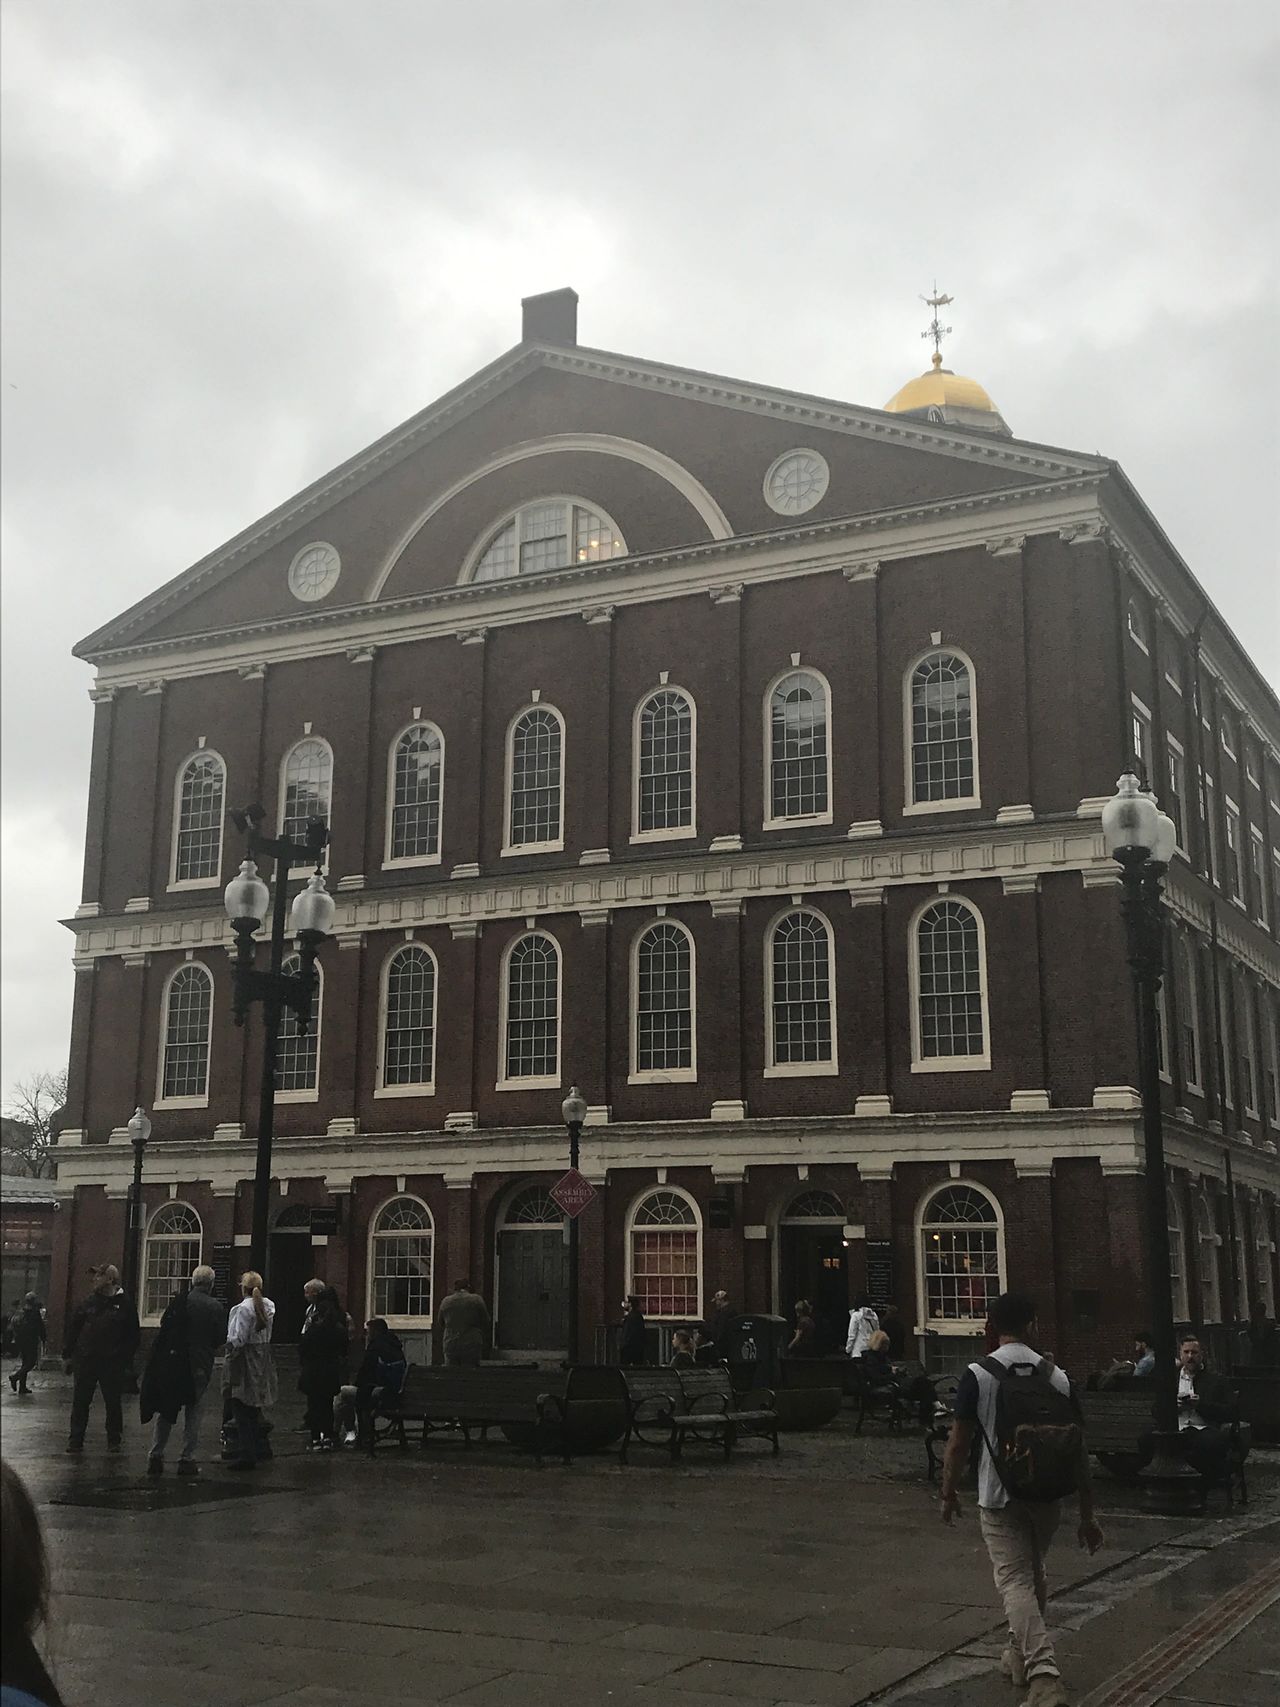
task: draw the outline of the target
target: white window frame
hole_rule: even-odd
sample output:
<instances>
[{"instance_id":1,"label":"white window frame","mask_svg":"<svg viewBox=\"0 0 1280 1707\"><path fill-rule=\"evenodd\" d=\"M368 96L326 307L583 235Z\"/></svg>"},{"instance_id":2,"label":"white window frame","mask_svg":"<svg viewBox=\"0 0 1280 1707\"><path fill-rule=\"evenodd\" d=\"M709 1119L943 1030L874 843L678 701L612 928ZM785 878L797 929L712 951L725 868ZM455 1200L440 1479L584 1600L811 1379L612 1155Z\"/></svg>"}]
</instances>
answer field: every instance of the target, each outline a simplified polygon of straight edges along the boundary
<instances>
[{"instance_id":1,"label":"white window frame","mask_svg":"<svg viewBox=\"0 0 1280 1707\"><path fill-rule=\"evenodd\" d=\"M517 711L508 724L505 740L504 795L504 821L502 857L530 855L563 851L565 844L565 780L567 733L565 718L558 708L542 700L528 702ZM511 838L514 777L514 735L518 724L530 712L535 710L549 711L558 722L560 730L559 797L559 836L550 840L537 843L513 844Z\"/></svg>"},{"instance_id":2,"label":"white window frame","mask_svg":"<svg viewBox=\"0 0 1280 1707\"><path fill-rule=\"evenodd\" d=\"M1171 1270L1173 1314L1175 1321L1189 1321L1188 1250L1186 1231L1183 1221L1180 1196L1173 1181L1166 1181L1166 1211L1167 1229L1171 1252L1177 1252L1177 1271Z\"/></svg>"},{"instance_id":3,"label":"white window frame","mask_svg":"<svg viewBox=\"0 0 1280 1707\"><path fill-rule=\"evenodd\" d=\"M183 1199L166 1199L148 1217L143 1234L143 1251L138 1273L138 1294L134 1302L138 1311L140 1325L146 1327L158 1326L163 1316L163 1308L158 1311L144 1311L148 1288L150 1260L153 1245L196 1244L196 1253L193 1261L184 1264L184 1278L189 1278L192 1269L202 1263L205 1234L203 1218L193 1204ZM175 1209L187 1210L195 1219L199 1230L198 1234L153 1234L151 1229L161 1215ZM165 1299L165 1308L170 1300Z\"/></svg>"},{"instance_id":4,"label":"white window frame","mask_svg":"<svg viewBox=\"0 0 1280 1707\"><path fill-rule=\"evenodd\" d=\"M1236 748L1232 744L1233 737L1230 730L1228 712L1221 707L1218 712L1218 730L1219 742L1224 753L1234 760L1237 756Z\"/></svg>"},{"instance_id":5,"label":"white window frame","mask_svg":"<svg viewBox=\"0 0 1280 1707\"><path fill-rule=\"evenodd\" d=\"M904 816L926 815L954 811L971 811L981 806L979 710L976 680L978 676L972 658L964 649L953 645L936 645L924 649L909 663L903 679L904 757ZM958 798L917 802L914 797L913 736L913 681L916 670L929 659L953 656L965 665L969 673L973 789L970 795Z\"/></svg>"},{"instance_id":6,"label":"white window frame","mask_svg":"<svg viewBox=\"0 0 1280 1707\"><path fill-rule=\"evenodd\" d=\"M519 933L505 946L500 963L498 1057L498 1073L495 1085L496 1091L521 1091L560 1088L562 1076L564 999L564 962L562 945L551 931L539 926ZM556 1068L554 1074L512 1078L506 1076L508 1053L509 968L512 956L519 944L533 937L545 937L555 949L556 971Z\"/></svg>"},{"instance_id":7,"label":"white window frame","mask_svg":"<svg viewBox=\"0 0 1280 1707\"><path fill-rule=\"evenodd\" d=\"M946 894L932 893L919 903L912 915L907 932L909 973L912 1073L989 1071L991 1067L991 1035L989 1009L985 925L981 910L966 896L948 890ZM980 1002L985 1049L981 1055L924 1058L922 1052L919 964L919 926L925 914L936 904L949 901L959 903L970 911L977 922L979 956Z\"/></svg>"},{"instance_id":8,"label":"white window frame","mask_svg":"<svg viewBox=\"0 0 1280 1707\"><path fill-rule=\"evenodd\" d=\"M1242 821L1238 805L1228 796L1224 795L1225 855L1228 900L1246 910L1244 851L1242 843Z\"/></svg>"},{"instance_id":9,"label":"white window frame","mask_svg":"<svg viewBox=\"0 0 1280 1707\"><path fill-rule=\"evenodd\" d=\"M586 559L586 563L615 561L630 554L621 530L601 504L582 497L561 493L554 493L528 498L514 506L486 527L465 556L458 584L500 584L521 579L520 550L522 542L520 520L524 512L546 505L561 504L585 510L598 515L611 531L621 548L606 558ZM502 531L513 521L517 522L515 557L516 568L512 575L491 578L483 582L475 582L475 575L486 552ZM569 520L570 562L560 568L531 572L537 574L561 574L583 566L575 559L574 524L571 509Z\"/></svg>"},{"instance_id":10,"label":"white window frame","mask_svg":"<svg viewBox=\"0 0 1280 1707\"><path fill-rule=\"evenodd\" d=\"M314 1035L316 1044L316 1061L315 1084L312 1089L275 1090L274 1100L277 1105L313 1103L319 1100L323 1032L323 1001L324 979L322 966L316 960L314 967L316 982L314 1009L310 1031ZM288 970L292 961L300 961L300 955L295 951L288 951L285 956L281 970Z\"/></svg>"},{"instance_id":11,"label":"white window frame","mask_svg":"<svg viewBox=\"0 0 1280 1707\"><path fill-rule=\"evenodd\" d=\"M630 843L639 844L696 838L697 832L698 778L698 717L696 700L689 690L676 683L664 683L644 693L634 708L632 723L632 806ZM640 820L641 788L641 727L644 708L660 694L677 694L685 701L690 713L690 821L688 825L642 830Z\"/></svg>"},{"instance_id":12,"label":"white window frame","mask_svg":"<svg viewBox=\"0 0 1280 1707\"><path fill-rule=\"evenodd\" d=\"M839 1076L839 1064L835 929L826 914L816 907L793 904L779 910L768 923L764 936L765 1061L764 1078L821 1077ZM831 1057L828 1061L790 1063L777 1061L774 1016L774 935L783 921L797 914L804 914L818 921L826 931L828 955L828 999L831 1035Z\"/></svg>"},{"instance_id":13,"label":"white window frame","mask_svg":"<svg viewBox=\"0 0 1280 1707\"><path fill-rule=\"evenodd\" d=\"M1266 861L1265 842L1262 832L1255 827L1250 826L1250 876L1256 891L1254 916L1264 929L1270 929L1271 916L1270 901L1266 879Z\"/></svg>"},{"instance_id":14,"label":"white window frame","mask_svg":"<svg viewBox=\"0 0 1280 1707\"><path fill-rule=\"evenodd\" d=\"M834 822L833 758L834 742L833 698L831 686L826 674L810 665L798 664L779 671L768 684L763 698L763 775L762 828L766 831L787 828L828 825ZM826 778L827 808L826 812L775 817L772 810L773 733L772 702L774 694L781 683L791 677L799 675L808 676L821 685L825 696L826 748Z\"/></svg>"},{"instance_id":15,"label":"white window frame","mask_svg":"<svg viewBox=\"0 0 1280 1707\"><path fill-rule=\"evenodd\" d=\"M327 826L332 827L332 807L336 772L334 750L327 738L312 733L301 736L288 747L282 757L279 769L277 825L277 835L283 837L285 828L287 795L287 775L289 763L295 753L304 745L314 744L327 750L329 763L327 810L323 813ZM293 863L292 870L311 869L313 864L311 859ZM320 856L322 870L328 870L328 843Z\"/></svg>"},{"instance_id":16,"label":"white window frame","mask_svg":"<svg viewBox=\"0 0 1280 1707\"><path fill-rule=\"evenodd\" d=\"M1216 806L1216 783L1212 774L1202 768L1201 775L1204 786L1202 824L1207 840L1206 861L1208 879L1215 888L1221 888L1222 866L1222 853Z\"/></svg>"},{"instance_id":17,"label":"white window frame","mask_svg":"<svg viewBox=\"0 0 1280 1707\"><path fill-rule=\"evenodd\" d=\"M374 1096L380 1099L434 1096L436 1091L436 1073L439 1039L440 995L440 970L437 956L427 943L414 939L399 942L384 955L379 980L379 991L376 1070ZM410 1084L388 1084L385 1077L390 972L393 964L400 955L411 949L419 950L432 964L434 981L431 1062L431 1077L427 1081Z\"/></svg>"},{"instance_id":18,"label":"white window frame","mask_svg":"<svg viewBox=\"0 0 1280 1707\"><path fill-rule=\"evenodd\" d=\"M1171 1035L1167 994L1167 980L1162 980L1156 999L1157 1027L1160 1045L1160 1065L1158 1071L1159 1078L1165 1083L1172 1084L1172 1050L1173 1042Z\"/></svg>"},{"instance_id":19,"label":"white window frame","mask_svg":"<svg viewBox=\"0 0 1280 1707\"><path fill-rule=\"evenodd\" d=\"M1178 1058L1184 1075L1186 1071L1185 1056L1182 1047L1182 1031L1189 1019L1194 1041L1196 1077L1184 1076L1184 1087L1195 1094L1203 1096L1203 1047L1201 1034L1198 995L1197 956L1193 941L1180 931L1176 937L1174 947L1174 974L1179 1016ZM1183 1012L1183 990L1177 983L1180 960L1185 970L1185 993L1187 1012Z\"/></svg>"},{"instance_id":20,"label":"white window frame","mask_svg":"<svg viewBox=\"0 0 1280 1707\"><path fill-rule=\"evenodd\" d=\"M1214 987L1216 1004L1215 1017L1215 1063L1219 1059L1217 1035L1220 1023L1224 1029L1229 1027L1232 999L1232 977L1216 957L1213 962ZM1231 1036L1224 1036L1222 1040L1220 1056L1222 1083L1220 1087L1221 1098L1226 1107L1234 1109L1235 1105L1233 1085L1235 1062Z\"/></svg>"},{"instance_id":21,"label":"white window frame","mask_svg":"<svg viewBox=\"0 0 1280 1707\"><path fill-rule=\"evenodd\" d=\"M229 776L227 764L220 752L205 745L189 752L177 767L174 785L169 877L167 892L199 891L223 887L222 869L225 852L225 829ZM222 811L219 816L217 872L210 877L179 879L177 875L178 846L181 823L182 785L186 770L191 763L200 758L212 758L217 760L222 770Z\"/></svg>"},{"instance_id":22,"label":"white window frame","mask_svg":"<svg viewBox=\"0 0 1280 1707\"><path fill-rule=\"evenodd\" d=\"M369 1219L366 1246L366 1319L381 1313L391 1328L406 1329L430 1329L434 1321L435 1277L438 1249L434 1216L429 1204L417 1193L405 1190L392 1193L381 1201ZM387 1314L376 1310L374 1302L375 1268L374 1258L375 1242L378 1238L411 1237L411 1234L379 1235L378 1230L379 1219L388 1207L402 1199L409 1199L418 1205L426 1214L431 1242L431 1256L429 1276L429 1286L431 1309L428 1314L415 1316Z\"/></svg>"},{"instance_id":23,"label":"white window frame","mask_svg":"<svg viewBox=\"0 0 1280 1707\"><path fill-rule=\"evenodd\" d=\"M634 1233L651 1229L642 1226L638 1228L635 1219L637 1211L648 1198L660 1192L666 1192L685 1201L693 1211L692 1229L696 1237L696 1310L688 1315L646 1315L646 1321L667 1322L680 1322L697 1319L701 1315L705 1281L705 1248L703 1218L696 1200L685 1188L668 1183L650 1182L636 1193L628 1209L625 1221L625 1292L629 1295L636 1291L634 1272Z\"/></svg>"},{"instance_id":24,"label":"white window frame","mask_svg":"<svg viewBox=\"0 0 1280 1707\"><path fill-rule=\"evenodd\" d=\"M1269 1122L1272 1128L1272 1143L1276 1141L1275 1127L1280 1126L1280 1018L1276 1011L1273 991L1267 991L1267 1027L1270 1068L1270 1085L1265 1088L1267 1097Z\"/></svg>"},{"instance_id":25,"label":"white window frame","mask_svg":"<svg viewBox=\"0 0 1280 1707\"><path fill-rule=\"evenodd\" d=\"M158 1060L154 1109L205 1108L209 1107L209 1089L212 1076L212 1043L214 1000L216 988L211 969L204 961L193 959L180 961L169 973L162 987L159 1010ZM169 1003L172 986L179 974L193 967L199 969L208 981L210 999L209 1022L206 1034L205 1051L205 1093L199 1096L164 1096L165 1061L169 1014Z\"/></svg>"},{"instance_id":26,"label":"white window frame","mask_svg":"<svg viewBox=\"0 0 1280 1707\"><path fill-rule=\"evenodd\" d=\"M697 947L693 933L683 921L665 915L649 921L636 931L632 940L630 958L630 1059L629 1084L693 1083L697 1081ZM673 926L685 936L689 947L690 1012L691 1026L691 1063L689 1067L669 1070L642 1070L639 1065L639 955L642 939L658 926Z\"/></svg>"},{"instance_id":27,"label":"white window frame","mask_svg":"<svg viewBox=\"0 0 1280 1707\"><path fill-rule=\"evenodd\" d=\"M1126 619L1126 627L1129 638L1144 654L1149 655L1150 651L1145 620L1134 597L1130 596L1127 602Z\"/></svg>"},{"instance_id":28,"label":"white window frame","mask_svg":"<svg viewBox=\"0 0 1280 1707\"><path fill-rule=\"evenodd\" d=\"M1154 729L1151 711L1136 694L1131 694L1131 733L1134 756L1138 761L1143 785L1149 789L1154 788Z\"/></svg>"},{"instance_id":29,"label":"white window frame","mask_svg":"<svg viewBox=\"0 0 1280 1707\"><path fill-rule=\"evenodd\" d=\"M1222 1242L1208 1194L1203 1187L1195 1192L1195 1237L1198 1280L1201 1306L1200 1321L1205 1325L1222 1322L1222 1292L1219 1252ZM1205 1309L1206 1273L1210 1276L1215 1314L1209 1315ZM1206 1252L1211 1253L1206 1268Z\"/></svg>"},{"instance_id":30,"label":"white window frame","mask_svg":"<svg viewBox=\"0 0 1280 1707\"><path fill-rule=\"evenodd\" d=\"M1233 982L1234 1015L1238 1034L1244 1113L1249 1118L1260 1120L1264 1094L1261 1082L1261 1064L1258 1032L1253 994L1247 977L1239 976ZM1244 1066L1247 1061L1249 1071L1245 1073Z\"/></svg>"},{"instance_id":31,"label":"white window frame","mask_svg":"<svg viewBox=\"0 0 1280 1707\"><path fill-rule=\"evenodd\" d=\"M1253 1242L1250 1254L1255 1294L1262 1299L1268 1316L1274 1316L1274 1286L1272 1270L1272 1260L1275 1248L1270 1236L1269 1227L1270 1216L1266 1200L1258 1193L1252 1196L1251 1215L1254 1227Z\"/></svg>"},{"instance_id":32,"label":"white window frame","mask_svg":"<svg viewBox=\"0 0 1280 1707\"><path fill-rule=\"evenodd\" d=\"M433 719L414 718L398 731L391 742L388 755L384 847L382 866L383 870L436 866L441 863L443 846L446 778L446 750L444 732ZM435 733L440 749L439 770L440 774L437 845L435 854L393 857L396 767L399 744L407 734L417 729L428 729Z\"/></svg>"},{"instance_id":33,"label":"white window frame","mask_svg":"<svg viewBox=\"0 0 1280 1707\"><path fill-rule=\"evenodd\" d=\"M924 1253L925 1228L943 1224L927 1221L925 1212L934 1199L949 1188L964 1187L976 1192L990 1204L994 1213L998 1275L997 1296L1007 1290L1007 1248L1005 1219L1000 1201L991 1190L970 1177L963 1176L953 1179L936 1180L926 1188L918 1201L913 1219L917 1302L917 1318L921 1332L946 1336L971 1338L981 1328L982 1318L954 1318L928 1316L928 1291Z\"/></svg>"},{"instance_id":34,"label":"white window frame","mask_svg":"<svg viewBox=\"0 0 1280 1707\"><path fill-rule=\"evenodd\" d=\"M1177 813L1171 813L1177 832L1175 850L1186 859L1188 843L1187 830L1188 802L1186 792L1187 767L1185 751L1181 743L1171 734L1166 735L1168 789L1171 803L1176 801ZM1179 785L1175 787L1175 777Z\"/></svg>"},{"instance_id":35,"label":"white window frame","mask_svg":"<svg viewBox=\"0 0 1280 1707\"><path fill-rule=\"evenodd\" d=\"M1243 1322L1248 1320L1251 1285L1253 1278L1253 1265L1250 1259L1253 1250L1250 1208L1245 1198L1237 1192L1233 1209L1233 1229L1237 1249L1236 1274L1236 1320Z\"/></svg>"}]
</instances>

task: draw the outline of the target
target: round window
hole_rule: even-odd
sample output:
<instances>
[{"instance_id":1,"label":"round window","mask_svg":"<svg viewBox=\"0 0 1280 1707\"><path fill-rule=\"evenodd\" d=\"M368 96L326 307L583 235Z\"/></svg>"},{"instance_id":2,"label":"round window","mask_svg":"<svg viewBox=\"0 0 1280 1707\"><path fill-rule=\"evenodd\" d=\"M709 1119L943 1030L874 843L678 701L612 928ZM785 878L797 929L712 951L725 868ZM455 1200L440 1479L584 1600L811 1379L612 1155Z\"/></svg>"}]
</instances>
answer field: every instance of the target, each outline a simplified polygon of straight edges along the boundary
<instances>
[{"instance_id":1,"label":"round window","mask_svg":"<svg viewBox=\"0 0 1280 1707\"><path fill-rule=\"evenodd\" d=\"M306 546L294 557L288 572L289 587L295 598L302 602L315 602L325 597L337 583L341 567L339 554L333 546L325 542L316 542Z\"/></svg>"}]
</instances>

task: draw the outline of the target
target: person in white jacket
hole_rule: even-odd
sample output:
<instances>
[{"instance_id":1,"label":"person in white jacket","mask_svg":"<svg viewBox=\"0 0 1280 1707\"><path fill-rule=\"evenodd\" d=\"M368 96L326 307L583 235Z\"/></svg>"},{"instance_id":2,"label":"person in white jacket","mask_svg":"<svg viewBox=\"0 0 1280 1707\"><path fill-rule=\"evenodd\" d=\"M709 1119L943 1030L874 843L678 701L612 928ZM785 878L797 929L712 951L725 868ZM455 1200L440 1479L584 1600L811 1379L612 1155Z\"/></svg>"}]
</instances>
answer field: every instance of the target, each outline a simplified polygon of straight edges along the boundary
<instances>
[{"instance_id":1,"label":"person in white jacket","mask_svg":"<svg viewBox=\"0 0 1280 1707\"><path fill-rule=\"evenodd\" d=\"M226 1361L224 1365L223 1388L230 1401L238 1432L239 1457L227 1467L240 1470L255 1470L259 1455L259 1432L262 1410L271 1408L277 1399L277 1381L271 1345L275 1304L263 1295L261 1275L247 1271L241 1278L242 1300L231 1310L228 1320Z\"/></svg>"},{"instance_id":2,"label":"person in white jacket","mask_svg":"<svg viewBox=\"0 0 1280 1707\"><path fill-rule=\"evenodd\" d=\"M867 1295L861 1294L856 1297L854 1307L850 1314L845 1354L851 1358L860 1358L868 1348L872 1335L879 1331L879 1319L877 1313L871 1306Z\"/></svg>"}]
</instances>

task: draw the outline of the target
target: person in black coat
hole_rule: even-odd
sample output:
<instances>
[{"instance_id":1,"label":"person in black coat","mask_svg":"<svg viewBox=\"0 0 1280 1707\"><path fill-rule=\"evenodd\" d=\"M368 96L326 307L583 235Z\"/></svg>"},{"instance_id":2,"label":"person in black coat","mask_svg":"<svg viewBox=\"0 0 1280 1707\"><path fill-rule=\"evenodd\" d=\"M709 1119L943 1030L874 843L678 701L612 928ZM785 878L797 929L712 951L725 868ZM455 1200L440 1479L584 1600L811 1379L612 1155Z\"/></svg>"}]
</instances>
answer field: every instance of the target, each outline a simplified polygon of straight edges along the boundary
<instances>
[{"instance_id":1,"label":"person in black coat","mask_svg":"<svg viewBox=\"0 0 1280 1707\"><path fill-rule=\"evenodd\" d=\"M639 1299L636 1295L628 1295L625 1301L625 1312L618 1333L618 1347L619 1361L622 1366L640 1366L645 1363L647 1355L647 1336L646 1325Z\"/></svg>"},{"instance_id":2,"label":"person in black coat","mask_svg":"<svg viewBox=\"0 0 1280 1707\"><path fill-rule=\"evenodd\" d=\"M121 1398L126 1372L131 1369L141 1334L136 1308L120 1287L118 1270L110 1263L94 1270L95 1282L91 1295L74 1310L68 1325L62 1358L75 1377L67 1452L81 1453L93 1396L100 1387L103 1396L109 1451L121 1449L123 1429Z\"/></svg>"},{"instance_id":3,"label":"person in black coat","mask_svg":"<svg viewBox=\"0 0 1280 1707\"><path fill-rule=\"evenodd\" d=\"M374 1317L365 1323L366 1348L353 1384L342 1386L335 1407L336 1434L342 1445L355 1445L359 1437L368 1442L375 1410L388 1411L398 1403L407 1377L408 1365L402 1341L391 1329L384 1318Z\"/></svg>"},{"instance_id":4,"label":"person in black coat","mask_svg":"<svg viewBox=\"0 0 1280 1707\"><path fill-rule=\"evenodd\" d=\"M36 1294L28 1292L12 1323L12 1334L15 1348L20 1359L19 1368L9 1374L10 1387L19 1395L30 1396L30 1389L27 1384L27 1376L38 1364L47 1335L43 1312Z\"/></svg>"},{"instance_id":5,"label":"person in black coat","mask_svg":"<svg viewBox=\"0 0 1280 1707\"><path fill-rule=\"evenodd\" d=\"M329 1451L334 1447L334 1401L346 1379L349 1353L349 1324L335 1289L318 1280L307 1282L305 1293L309 1300L299 1344L299 1388L307 1398L306 1422L311 1434L311 1451Z\"/></svg>"},{"instance_id":6,"label":"person in black coat","mask_svg":"<svg viewBox=\"0 0 1280 1707\"><path fill-rule=\"evenodd\" d=\"M211 1292L217 1276L210 1265L200 1264L192 1271L190 1289L182 1288L166 1308L140 1386L140 1411L142 1423L156 1418L147 1471L152 1476L163 1474L165 1448L179 1411L184 1413L183 1444L177 1467L179 1476L199 1475L196 1459L204 1398L210 1382L215 1354L225 1346L227 1337L227 1307Z\"/></svg>"}]
</instances>

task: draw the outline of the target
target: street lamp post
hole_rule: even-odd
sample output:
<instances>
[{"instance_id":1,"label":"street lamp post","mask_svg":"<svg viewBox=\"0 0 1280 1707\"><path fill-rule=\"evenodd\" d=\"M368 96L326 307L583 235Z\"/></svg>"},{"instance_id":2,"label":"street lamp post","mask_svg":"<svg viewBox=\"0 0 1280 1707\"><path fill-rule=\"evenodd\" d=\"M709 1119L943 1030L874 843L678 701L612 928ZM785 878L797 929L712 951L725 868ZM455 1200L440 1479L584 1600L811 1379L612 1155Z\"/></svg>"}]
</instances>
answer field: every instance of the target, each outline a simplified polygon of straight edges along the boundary
<instances>
[{"instance_id":1,"label":"street lamp post","mask_svg":"<svg viewBox=\"0 0 1280 1707\"><path fill-rule=\"evenodd\" d=\"M578 1361L579 1347L579 1238L578 1217L574 1215L569 1217L568 1361L572 1366ZM562 1105L562 1116L569 1133L569 1167L575 1172L579 1169L581 1132L587 1113L587 1104L577 1086L572 1086Z\"/></svg>"},{"instance_id":2,"label":"street lamp post","mask_svg":"<svg viewBox=\"0 0 1280 1707\"><path fill-rule=\"evenodd\" d=\"M1159 1061L1159 1027L1157 1000L1163 976L1164 942L1163 878L1176 845L1176 827L1130 770L1118 779L1117 793L1102 810L1102 827L1107 850L1120 865L1129 962L1135 987L1140 1033L1140 1087L1143 1110L1149 1304L1155 1359L1154 1456L1143 1472L1149 1503L1180 1511L1195 1494L1199 1480L1180 1450L1177 1409L1178 1386L1169 1243Z\"/></svg>"},{"instance_id":3,"label":"street lamp post","mask_svg":"<svg viewBox=\"0 0 1280 1707\"><path fill-rule=\"evenodd\" d=\"M300 1034L307 1031L316 984L315 959L320 944L331 931L335 910L319 868L328 834L324 818L309 818L305 843L261 835L264 808L256 805L230 815L247 837L247 856L224 892L225 907L237 939L234 973L234 1012L236 1025L243 1025L253 1002L263 1003L263 1048L249 1266L265 1274L279 1028L286 1008L296 1013ZM315 864L315 872L293 901L289 931L296 939L301 961L300 972L287 974L283 970L289 873L296 864ZM271 906L268 970L262 971L255 966L256 934ZM257 872L256 857L262 853L275 859L275 897Z\"/></svg>"},{"instance_id":4,"label":"street lamp post","mask_svg":"<svg viewBox=\"0 0 1280 1707\"><path fill-rule=\"evenodd\" d=\"M136 1306L138 1302L139 1250L142 1231L142 1179L145 1148L152 1130L152 1123L143 1109L138 1106L126 1126L134 1153L132 1178L129 1190L126 1223L126 1234L122 1263L123 1289L125 1294Z\"/></svg>"}]
</instances>

